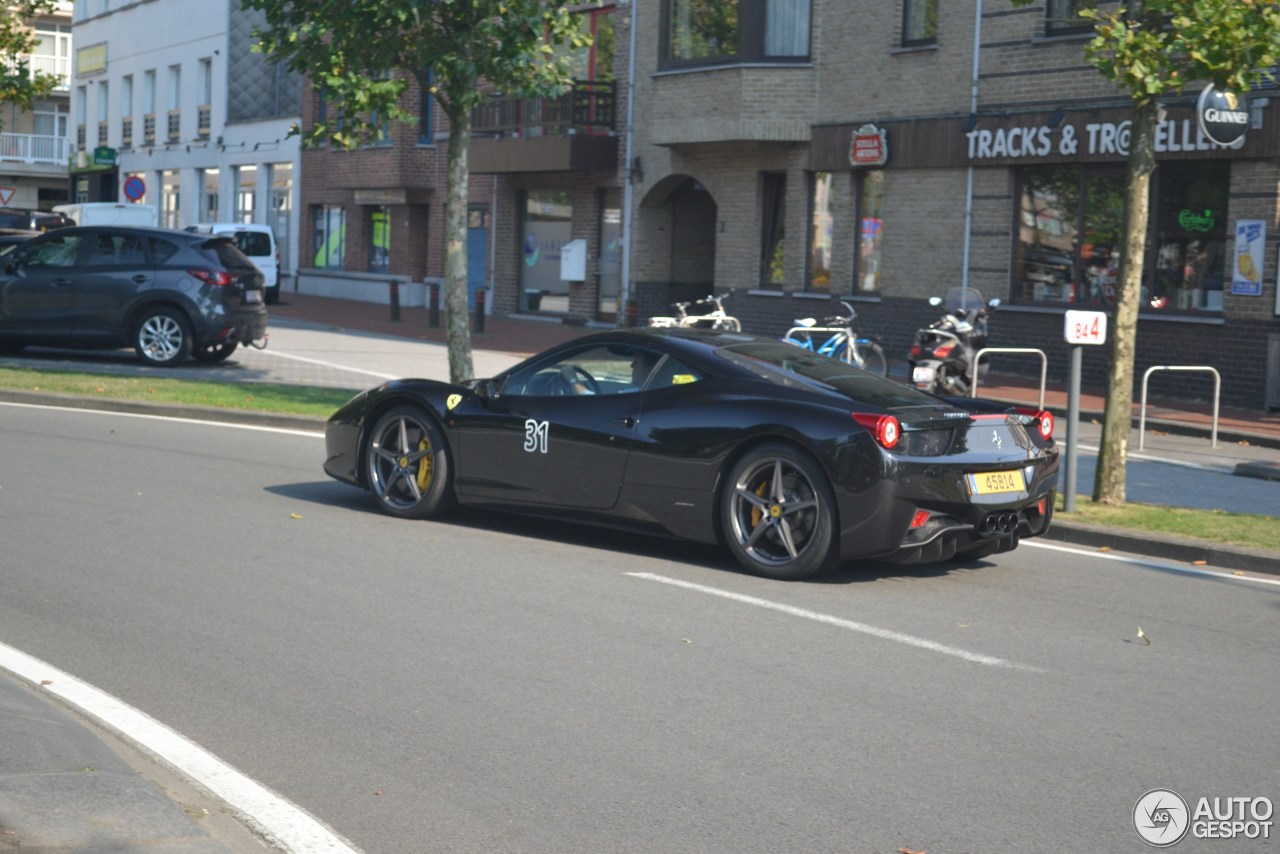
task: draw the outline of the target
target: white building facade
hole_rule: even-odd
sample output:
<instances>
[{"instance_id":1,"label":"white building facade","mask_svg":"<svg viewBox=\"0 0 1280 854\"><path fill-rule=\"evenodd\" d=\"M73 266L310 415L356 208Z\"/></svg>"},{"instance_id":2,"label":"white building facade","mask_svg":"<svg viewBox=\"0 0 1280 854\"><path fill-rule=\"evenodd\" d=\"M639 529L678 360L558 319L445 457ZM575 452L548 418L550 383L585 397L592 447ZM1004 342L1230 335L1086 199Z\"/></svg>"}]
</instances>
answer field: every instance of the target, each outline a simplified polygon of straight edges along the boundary
<instances>
[{"instance_id":1,"label":"white building facade","mask_svg":"<svg viewBox=\"0 0 1280 854\"><path fill-rule=\"evenodd\" d=\"M299 225L297 213L301 162L300 138L288 135L300 117L301 79L254 53L252 30L261 22L260 13L241 8L240 0L82 0L74 6L75 69L70 92L75 155L70 187L71 201L133 201L156 206L162 227L179 228L202 222L254 222L272 226L280 246L282 278L296 271Z\"/></svg>"}]
</instances>

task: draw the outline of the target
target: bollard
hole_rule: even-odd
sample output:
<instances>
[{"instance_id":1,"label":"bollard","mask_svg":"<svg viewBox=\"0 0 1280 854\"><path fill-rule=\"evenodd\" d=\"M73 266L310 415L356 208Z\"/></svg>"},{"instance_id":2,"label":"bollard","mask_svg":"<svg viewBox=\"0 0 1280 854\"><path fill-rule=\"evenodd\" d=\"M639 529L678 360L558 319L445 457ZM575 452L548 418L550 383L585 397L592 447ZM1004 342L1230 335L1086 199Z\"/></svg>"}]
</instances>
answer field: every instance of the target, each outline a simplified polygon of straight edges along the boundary
<instances>
[{"instance_id":1,"label":"bollard","mask_svg":"<svg viewBox=\"0 0 1280 854\"><path fill-rule=\"evenodd\" d=\"M390 315L391 321L398 322L401 320L400 309L399 284L397 280L390 280L389 285Z\"/></svg>"},{"instance_id":2,"label":"bollard","mask_svg":"<svg viewBox=\"0 0 1280 854\"><path fill-rule=\"evenodd\" d=\"M439 312L440 292L439 283L432 283L430 286L430 301L429 324L431 328L439 328Z\"/></svg>"},{"instance_id":3,"label":"bollard","mask_svg":"<svg viewBox=\"0 0 1280 854\"><path fill-rule=\"evenodd\" d=\"M476 291L475 298L475 314L474 331L478 333L483 333L485 325L485 289L481 288Z\"/></svg>"}]
</instances>

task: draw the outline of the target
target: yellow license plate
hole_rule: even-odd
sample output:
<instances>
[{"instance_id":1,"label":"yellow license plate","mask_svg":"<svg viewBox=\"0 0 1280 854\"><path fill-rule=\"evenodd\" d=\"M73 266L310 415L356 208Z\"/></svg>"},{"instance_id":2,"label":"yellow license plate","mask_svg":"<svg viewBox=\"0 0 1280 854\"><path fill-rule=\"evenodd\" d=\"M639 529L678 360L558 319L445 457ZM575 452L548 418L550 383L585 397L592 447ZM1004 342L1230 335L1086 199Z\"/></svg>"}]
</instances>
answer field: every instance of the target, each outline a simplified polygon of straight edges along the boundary
<instances>
[{"instance_id":1,"label":"yellow license plate","mask_svg":"<svg viewBox=\"0 0 1280 854\"><path fill-rule=\"evenodd\" d=\"M1025 481L1021 470L986 472L966 475L970 488L971 494L978 495L1012 492L1022 492L1026 490Z\"/></svg>"}]
</instances>

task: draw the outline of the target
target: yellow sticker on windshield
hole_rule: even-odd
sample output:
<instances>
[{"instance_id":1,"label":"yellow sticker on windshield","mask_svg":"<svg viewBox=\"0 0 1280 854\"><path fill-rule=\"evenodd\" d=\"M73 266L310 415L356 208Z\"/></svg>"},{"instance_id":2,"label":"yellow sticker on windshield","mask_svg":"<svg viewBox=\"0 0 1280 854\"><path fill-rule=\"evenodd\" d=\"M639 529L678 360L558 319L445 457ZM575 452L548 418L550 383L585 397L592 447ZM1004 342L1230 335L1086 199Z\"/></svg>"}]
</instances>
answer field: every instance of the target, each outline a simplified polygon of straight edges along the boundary
<instances>
[{"instance_id":1,"label":"yellow sticker on windshield","mask_svg":"<svg viewBox=\"0 0 1280 854\"><path fill-rule=\"evenodd\" d=\"M451 410L457 406L461 402L462 396L458 394L452 394L448 396L446 403L448 409Z\"/></svg>"},{"instance_id":2,"label":"yellow sticker on windshield","mask_svg":"<svg viewBox=\"0 0 1280 854\"><path fill-rule=\"evenodd\" d=\"M690 374L675 374L672 378L672 384L674 385L695 383L697 380L697 376Z\"/></svg>"}]
</instances>

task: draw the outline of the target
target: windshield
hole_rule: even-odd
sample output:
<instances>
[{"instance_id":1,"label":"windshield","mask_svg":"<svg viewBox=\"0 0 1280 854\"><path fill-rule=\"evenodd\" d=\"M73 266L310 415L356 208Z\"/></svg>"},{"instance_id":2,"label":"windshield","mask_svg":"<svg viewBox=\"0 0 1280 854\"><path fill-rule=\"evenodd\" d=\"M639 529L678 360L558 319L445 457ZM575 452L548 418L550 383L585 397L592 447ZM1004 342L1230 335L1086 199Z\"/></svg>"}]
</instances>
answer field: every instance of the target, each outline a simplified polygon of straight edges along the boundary
<instances>
[{"instance_id":1,"label":"windshield","mask_svg":"<svg viewBox=\"0 0 1280 854\"><path fill-rule=\"evenodd\" d=\"M981 293L977 289L964 287L956 287L949 290L945 299L945 308L950 312L959 310L967 312L982 308L984 304Z\"/></svg>"},{"instance_id":2,"label":"windshield","mask_svg":"<svg viewBox=\"0 0 1280 854\"><path fill-rule=\"evenodd\" d=\"M937 405L937 399L913 388L859 369L840 360L817 354L791 344L780 342L755 342L724 347L715 351L720 357L749 371L761 379L786 387L827 387L865 404L888 409L909 406Z\"/></svg>"}]
</instances>

